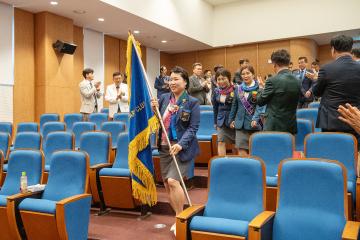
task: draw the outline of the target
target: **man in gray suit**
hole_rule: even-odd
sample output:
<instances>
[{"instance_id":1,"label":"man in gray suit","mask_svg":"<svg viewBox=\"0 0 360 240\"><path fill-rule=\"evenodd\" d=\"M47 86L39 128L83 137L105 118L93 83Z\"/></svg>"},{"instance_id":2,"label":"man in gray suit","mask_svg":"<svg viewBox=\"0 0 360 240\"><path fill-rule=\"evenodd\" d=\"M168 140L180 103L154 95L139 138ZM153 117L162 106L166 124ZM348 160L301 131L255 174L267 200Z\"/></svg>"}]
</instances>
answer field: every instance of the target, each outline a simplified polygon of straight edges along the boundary
<instances>
[{"instance_id":1,"label":"man in gray suit","mask_svg":"<svg viewBox=\"0 0 360 240\"><path fill-rule=\"evenodd\" d=\"M97 112L98 108L97 99L101 97L102 95L100 91L100 86L101 82L97 82L93 83L94 77L94 70L89 68L85 68L87 69L84 69L82 75L83 73L84 80L80 82L79 86L80 90L81 98L81 105L80 112L83 116L83 120L86 121L88 120L88 116L90 113Z\"/></svg>"},{"instance_id":2,"label":"man in gray suit","mask_svg":"<svg viewBox=\"0 0 360 240\"><path fill-rule=\"evenodd\" d=\"M194 63L193 66L193 74L189 79L189 86L188 91L190 95L198 99L200 105L205 105L210 103L207 103L206 93L210 91L210 89L208 86L207 82L201 77L202 73L202 64L200 63Z\"/></svg>"}]
</instances>

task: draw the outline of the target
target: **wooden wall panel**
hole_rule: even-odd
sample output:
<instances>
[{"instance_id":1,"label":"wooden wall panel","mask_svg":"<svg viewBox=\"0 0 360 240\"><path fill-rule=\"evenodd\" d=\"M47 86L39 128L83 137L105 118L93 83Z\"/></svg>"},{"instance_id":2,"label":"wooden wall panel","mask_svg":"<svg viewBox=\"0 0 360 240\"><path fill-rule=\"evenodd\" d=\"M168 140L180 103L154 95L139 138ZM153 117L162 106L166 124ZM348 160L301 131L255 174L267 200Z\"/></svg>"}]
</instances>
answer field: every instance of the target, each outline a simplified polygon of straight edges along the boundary
<instances>
[{"instance_id":1,"label":"wooden wall panel","mask_svg":"<svg viewBox=\"0 0 360 240\"><path fill-rule=\"evenodd\" d=\"M224 66L225 66L225 48L219 48L215 49L206 50L198 51L197 54L197 62L198 62L202 63L203 67L203 70L207 70L208 69L212 71L213 71L214 66L220 64Z\"/></svg>"},{"instance_id":2,"label":"wooden wall panel","mask_svg":"<svg viewBox=\"0 0 360 240\"><path fill-rule=\"evenodd\" d=\"M126 53L127 45L127 41L123 40L120 40L120 71L124 73L125 72L126 64Z\"/></svg>"},{"instance_id":3,"label":"wooden wall panel","mask_svg":"<svg viewBox=\"0 0 360 240\"><path fill-rule=\"evenodd\" d=\"M315 41L310 39L291 39L290 42L290 53L293 64L293 69L297 69L298 67L298 58L302 56L303 56L307 57L308 61L308 67L309 69L311 67L311 63L318 57L318 47Z\"/></svg>"},{"instance_id":4,"label":"wooden wall panel","mask_svg":"<svg viewBox=\"0 0 360 240\"><path fill-rule=\"evenodd\" d=\"M14 65L14 78L13 101L14 106L13 111L13 120L14 124L26 121L34 121L35 113L35 80L34 35L34 15L29 12L15 8L14 11L14 39L15 58Z\"/></svg>"},{"instance_id":5,"label":"wooden wall panel","mask_svg":"<svg viewBox=\"0 0 360 240\"><path fill-rule=\"evenodd\" d=\"M197 54L194 50L193 52L180 53L174 54L172 55L173 59L173 64L179 66L183 67L188 73L190 77L192 74L192 66L197 60Z\"/></svg>"},{"instance_id":6,"label":"wooden wall panel","mask_svg":"<svg viewBox=\"0 0 360 240\"><path fill-rule=\"evenodd\" d=\"M242 59L249 59L251 65L257 70L257 44L249 44L247 45L240 45L232 47L227 47L226 50L226 65L225 67L233 73L239 69L239 60Z\"/></svg>"},{"instance_id":7,"label":"wooden wall panel","mask_svg":"<svg viewBox=\"0 0 360 240\"><path fill-rule=\"evenodd\" d=\"M267 74L274 74L273 67L273 65L268 63L268 61L270 58L272 53L277 50L282 49L290 50L290 44L289 40L286 40L282 41L278 41L259 43L258 46L258 64L257 75L265 76Z\"/></svg>"},{"instance_id":8,"label":"wooden wall panel","mask_svg":"<svg viewBox=\"0 0 360 240\"><path fill-rule=\"evenodd\" d=\"M325 44L327 45L322 45L318 47L318 60L320 61L320 65L322 65L332 61L333 59L331 55L331 51L330 44Z\"/></svg>"},{"instance_id":9,"label":"wooden wall panel","mask_svg":"<svg viewBox=\"0 0 360 240\"><path fill-rule=\"evenodd\" d=\"M83 40L84 36L83 33L83 29L82 27L74 26L73 31L73 41L77 46L77 48L74 55L74 68L73 81L73 85L74 107L74 111L77 112L80 110L81 101L80 98L79 88L78 86L81 80L83 79L82 72L84 68L84 61Z\"/></svg>"},{"instance_id":10,"label":"wooden wall panel","mask_svg":"<svg viewBox=\"0 0 360 240\"><path fill-rule=\"evenodd\" d=\"M160 52L160 66L166 65L165 66L167 67L168 71L169 72L172 67L173 69L174 65L172 59L172 55L164 52Z\"/></svg>"},{"instance_id":11,"label":"wooden wall panel","mask_svg":"<svg viewBox=\"0 0 360 240\"><path fill-rule=\"evenodd\" d=\"M104 80L104 90L105 88L105 91L107 86L113 83L112 76L114 72L119 71L120 71L120 40L116 38L105 35L104 38L104 75L105 73ZM108 107L108 102L104 100L104 107Z\"/></svg>"}]
</instances>

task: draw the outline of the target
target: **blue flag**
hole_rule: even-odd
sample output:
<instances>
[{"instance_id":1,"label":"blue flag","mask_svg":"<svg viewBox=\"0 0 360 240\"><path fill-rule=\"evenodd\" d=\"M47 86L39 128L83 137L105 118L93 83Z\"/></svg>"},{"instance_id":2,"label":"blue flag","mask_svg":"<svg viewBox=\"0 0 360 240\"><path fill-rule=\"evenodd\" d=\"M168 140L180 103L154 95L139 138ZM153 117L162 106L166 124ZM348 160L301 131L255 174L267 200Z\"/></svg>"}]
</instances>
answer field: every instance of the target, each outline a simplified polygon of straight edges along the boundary
<instances>
[{"instance_id":1,"label":"blue flag","mask_svg":"<svg viewBox=\"0 0 360 240\"><path fill-rule=\"evenodd\" d=\"M154 114L151 107L151 100L148 86L145 78L145 74L140 56L141 52L140 47L137 43L132 35L129 35L127 46L127 66L126 64L127 81L129 89L130 108L129 119L129 153L128 158L130 171L132 175L132 188L134 197L144 204L153 205L157 202L156 186L154 180L154 170L152 158L152 153L150 141L150 135L156 131L159 127L159 123L157 118Z\"/></svg>"}]
</instances>

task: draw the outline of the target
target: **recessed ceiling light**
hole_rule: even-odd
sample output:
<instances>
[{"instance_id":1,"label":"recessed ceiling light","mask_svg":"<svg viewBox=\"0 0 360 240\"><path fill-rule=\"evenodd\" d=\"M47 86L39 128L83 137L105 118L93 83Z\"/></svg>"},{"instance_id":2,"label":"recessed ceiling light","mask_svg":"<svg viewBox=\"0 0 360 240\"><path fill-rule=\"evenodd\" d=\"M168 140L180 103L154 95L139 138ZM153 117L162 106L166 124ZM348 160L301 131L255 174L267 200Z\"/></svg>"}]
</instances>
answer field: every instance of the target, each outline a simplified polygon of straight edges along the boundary
<instances>
[{"instance_id":1,"label":"recessed ceiling light","mask_svg":"<svg viewBox=\"0 0 360 240\"><path fill-rule=\"evenodd\" d=\"M50 4L53 5L58 5L58 2L56 1L51 1Z\"/></svg>"},{"instance_id":2,"label":"recessed ceiling light","mask_svg":"<svg viewBox=\"0 0 360 240\"><path fill-rule=\"evenodd\" d=\"M164 43L167 43L167 40L163 40L160 42Z\"/></svg>"},{"instance_id":3,"label":"recessed ceiling light","mask_svg":"<svg viewBox=\"0 0 360 240\"><path fill-rule=\"evenodd\" d=\"M105 21L104 18L98 18L98 21L103 22Z\"/></svg>"},{"instance_id":4,"label":"recessed ceiling light","mask_svg":"<svg viewBox=\"0 0 360 240\"><path fill-rule=\"evenodd\" d=\"M76 14L84 14L87 12L84 10L74 10L72 11Z\"/></svg>"},{"instance_id":5,"label":"recessed ceiling light","mask_svg":"<svg viewBox=\"0 0 360 240\"><path fill-rule=\"evenodd\" d=\"M133 33L135 34L139 34L141 32L138 30L134 30Z\"/></svg>"}]
</instances>

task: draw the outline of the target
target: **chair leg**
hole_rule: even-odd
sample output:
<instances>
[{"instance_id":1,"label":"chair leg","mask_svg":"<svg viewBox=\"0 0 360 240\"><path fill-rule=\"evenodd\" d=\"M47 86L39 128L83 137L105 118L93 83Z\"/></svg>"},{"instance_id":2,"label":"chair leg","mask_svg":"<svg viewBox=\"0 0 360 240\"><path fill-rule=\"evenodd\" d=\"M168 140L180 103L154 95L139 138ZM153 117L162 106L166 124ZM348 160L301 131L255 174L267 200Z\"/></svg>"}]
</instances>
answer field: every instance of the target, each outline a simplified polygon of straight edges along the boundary
<instances>
[{"instance_id":1,"label":"chair leg","mask_svg":"<svg viewBox=\"0 0 360 240\"><path fill-rule=\"evenodd\" d=\"M137 218L140 220L143 220L152 215L152 212L150 212L150 206L148 205L141 204L140 207L140 211L141 215Z\"/></svg>"},{"instance_id":2,"label":"chair leg","mask_svg":"<svg viewBox=\"0 0 360 240\"><path fill-rule=\"evenodd\" d=\"M110 212L111 209L106 207L106 205L104 199L103 193L100 180L99 171L96 171L96 181L99 197L100 201L99 206L100 204L100 209L98 213L96 214L99 216L104 215Z\"/></svg>"}]
</instances>

